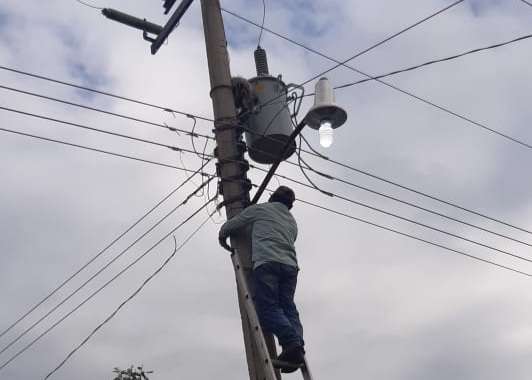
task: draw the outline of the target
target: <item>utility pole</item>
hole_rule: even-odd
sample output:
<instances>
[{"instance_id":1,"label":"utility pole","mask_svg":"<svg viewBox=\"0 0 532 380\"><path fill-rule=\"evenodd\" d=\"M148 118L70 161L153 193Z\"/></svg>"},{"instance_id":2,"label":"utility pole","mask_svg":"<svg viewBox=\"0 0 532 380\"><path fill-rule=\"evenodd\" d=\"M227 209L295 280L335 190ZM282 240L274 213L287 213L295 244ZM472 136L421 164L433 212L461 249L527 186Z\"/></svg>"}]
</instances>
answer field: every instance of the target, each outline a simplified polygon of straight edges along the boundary
<instances>
[{"instance_id":1,"label":"utility pole","mask_svg":"<svg viewBox=\"0 0 532 380\"><path fill-rule=\"evenodd\" d=\"M229 219L241 212L249 203L249 191L251 186L246 174L249 164L244 160L243 156L245 145L242 140L242 129L237 120L231 85L231 78L225 33L219 0L201 0L201 4L211 88L215 125L214 131L217 144L216 155L218 159L217 168L220 179L220 190L223 196L223 204L226 208L226 214ZM241 286L237 276L237 284L240 310L249 375L251 380L271 380L275 377L281 379L278 371L274 373L270 362L265 361L263 354L253 338L260 326L255 316L253 321L246 307L246 301L250 301L247 296L241 293ZM241 234L231 237L231 244L244 273L247 279L251 271L251 247L249 231L245 231ZM275 355L275 348L272 334L268 334L266 338L271 357Z\"/></svg>"}]
</instances>

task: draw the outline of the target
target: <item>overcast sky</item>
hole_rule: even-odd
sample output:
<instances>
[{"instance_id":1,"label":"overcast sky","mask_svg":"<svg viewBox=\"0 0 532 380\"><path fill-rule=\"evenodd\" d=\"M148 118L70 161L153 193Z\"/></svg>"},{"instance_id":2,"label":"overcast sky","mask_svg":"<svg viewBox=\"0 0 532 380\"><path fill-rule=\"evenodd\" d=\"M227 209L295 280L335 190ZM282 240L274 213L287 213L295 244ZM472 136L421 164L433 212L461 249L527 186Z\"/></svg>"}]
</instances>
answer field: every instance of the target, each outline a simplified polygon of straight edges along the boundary
<instances>
[{"instance_id":1,"label":"overcast sky","mask_svg":"<svg viewBox=\"0 0 532 380\"><path fill-rule=\"evenodd\" d=\"M332 148L319 148L317 133L309 128L302 132L311 145L331 161L303 152L301 157L314 169L337 178L332 181L307 170L307 175L321 190L335 194L334 198L312 188L296 164L282 163L270 187L281 184L293 187L299 200L292 209L300 227L297 248L301 270L296 298L305 330L307 354L315 379L427 380L528 380L532 371L532 291L532 175L532 38L385 78L388 85L372 81L336 90L336 102L348 112L347 124L336 130ZM163 111L163 107L210 120L213 114L199 0L195 2L155 57L139 31L106 19L98 8L109 7L163 25L170 15L163 15L162 1L85 0L92 8L74 0L36 1L3 0L0 4L0 127L14 132L0 131L0 229L0 334L0 378L7 380L43 379L157 269L175 250L171 236L154 246L216 194L216 180L139 240L144 234L192 193L207 176L186 179L204 163L199 156L147 142L212 153L213 141L172 132L165 125L211 137L213 123ZM205 221L205 225L178 251L172 261L62 366L50 379L113 379L112 368L144 365L153 380L248 379L234 276L229 255L217 245L217 232L226 214L208 215L215 209L212 203L174 233L178 247ZM265 0L265 28L309 48L305 49L264 30L259 43L268 53L270 73L292 84L305 83L305 94L313 93L317 75L454 3L450 0L296 1ZM335 87L387 73L532 34L532 7L521 0L466 0L364 54L326 74ZM256 75L253 56L261 32L259 28L224 11L232 74L250 78ZM223 0L221 7L259 25L263 17L263 1ZM184 181L179 190L108 250L100 252ZM5 331L98 253L96 260L12 328ZM145 252L145 256L69 316L63 318ZM248 174L254 184L260 184L268 167L257 164ZM301 120L312 104L312 97L305 97L297 118ZM136 141L79 127L95 128L144 140ZM120 256L85 287L80 286L116 257ZM122 97L115 97L62 84L57 80ZM149 161L145 162L85 149L80 146ZM26 135L76 144L70 146ZM213 161L203 171L214 174Z\"/></svg>"}]
</instances>

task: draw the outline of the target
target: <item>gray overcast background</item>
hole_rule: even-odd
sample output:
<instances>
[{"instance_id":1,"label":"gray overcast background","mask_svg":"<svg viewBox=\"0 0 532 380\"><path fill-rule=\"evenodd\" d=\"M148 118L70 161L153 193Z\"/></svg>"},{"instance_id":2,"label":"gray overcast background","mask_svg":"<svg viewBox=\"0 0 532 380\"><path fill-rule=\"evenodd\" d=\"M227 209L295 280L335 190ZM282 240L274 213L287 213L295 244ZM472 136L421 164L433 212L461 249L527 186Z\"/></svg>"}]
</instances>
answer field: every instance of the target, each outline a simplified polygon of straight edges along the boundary
<instances>
[{"instance_id":1,"label":"gray overcast background","mask_svg":"<svg viewBox=\"0 0 532 380\"><path fill-rule=\"evenodd\" d=\"M300 199L526 273L532 273L531 263L501 251L532 260L532 175L532 106L532 38L513 44L386 78L385 82L521 142L517 143L375 81L336 90L336 101L348 111L348 122L335 132L335 143L327 151L319 147L316 131L304 130L305 137L322 153L340 163L521 228L516 229L442 203L342 166L302 153L312 167L342 180L331 181L308 171L309 176L321 189L405 218L400 219L291 182L287 178L307 183L297 166L283 163L272 183L292 186ZM308 357L316 379L429 380L528 380L532 371L532 278L297 201L293 210L301 228L297 245L301 268L297 298L305 329ZM141 32L103 18L99 11L72 0L36 1L2 0L0 12L0 106L192 150L191 138L185 134L13 91L9 87L190 131L195 123L189 117L5 70L9 68L87 87L207 118L213 117L199 0L194 2L181 23L154 57ZM182 171L0 131L0 228L0 328L5 330L187 178ZM50 378L60 380L113 379L113 368L141 365L154 372L149 379L248 379L232 266L228 255L217 244L217 232L225 214L215 215L150 283ZM337 60L344 60L453 3L448 0L266 1L265 27ZM520 0L467 0L350 62L350 66L372 76L532 34L532 7ZM169 238L2 369L1 380L42 379L173 253L174 241ZM194 155L8 111L0 110L3 128L194 170L203 163ZM0 367L147 250L216 193L215 181L206 192L196 196L0 355ZM197 175L130 233L0 339L1 351L187 197L203 180ZM333 62L264 31L260 45L268 52L270 73L289 83L302 83L334 66ZM254 77L253 51L257 45L260 29L224 12L232 74ZM92 0L90 5L114 8L159 24L166 23L161 1ZM222 0L223 7L260 25L263 12L262 1ZM346 182L365 187L515 239L511 240L350 186ZM343 66L326 74L337 87L366 78ZM209 215L205 210L174 233L180 245ZM197 151L213 152L213 141L198 138L193 141ZM212 123L198 119L194 132L211 136ZM404 220L409 219L482 244L475 244ZM253 168L248 176L259 185L265 172ZM301 107L300 120L313 103L308 96ZM314 92L314 80L305 86L306 93ZM204 171L214 173L213 162Z\"/></svg>"}]
</instances>

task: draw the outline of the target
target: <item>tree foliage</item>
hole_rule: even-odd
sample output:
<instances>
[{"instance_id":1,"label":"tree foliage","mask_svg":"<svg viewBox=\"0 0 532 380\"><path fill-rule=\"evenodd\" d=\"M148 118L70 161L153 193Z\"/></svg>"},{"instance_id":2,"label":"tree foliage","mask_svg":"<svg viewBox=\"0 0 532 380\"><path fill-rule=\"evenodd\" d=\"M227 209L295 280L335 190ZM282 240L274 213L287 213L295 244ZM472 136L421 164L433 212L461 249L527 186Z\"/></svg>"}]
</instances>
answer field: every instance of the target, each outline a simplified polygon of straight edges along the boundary
<instances>
[{"instance_id":1,"label":"tree foliage","mask_svg":"<svg viewBox=\"0 0 532 380\"><path fill-rule=\"evenodd\" d=\"M154 371L144 371L142 366L136 368L136 369L132 366L124 371L120 369L115 367L113 371L116 375L113 380L149 380L146 374L150 374Z\"/></svg>"}]
</instances>

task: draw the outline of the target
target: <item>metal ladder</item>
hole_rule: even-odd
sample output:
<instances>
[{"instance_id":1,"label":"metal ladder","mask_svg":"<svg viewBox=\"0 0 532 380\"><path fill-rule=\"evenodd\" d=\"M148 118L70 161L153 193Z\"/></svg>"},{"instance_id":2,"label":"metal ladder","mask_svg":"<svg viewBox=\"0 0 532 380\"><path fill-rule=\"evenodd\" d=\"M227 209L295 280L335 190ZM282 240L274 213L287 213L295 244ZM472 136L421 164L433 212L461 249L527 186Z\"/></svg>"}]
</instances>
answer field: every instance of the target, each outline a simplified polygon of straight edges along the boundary
<instances>
[{"instance_id":1,"label":"metal ladder","mask_svg":"<svg viewBox=\"0 0 532 380\"><path fill-rule=\"evenodd\" d=\"M281 376L279 366L286 364L271 358L255 307L255 305L240 259L234 250L230 249L231 253L231 259L234 267L237 283L237 287L245 306L250 324L253 332L253 338L262 362L265 366L264 371L266 375L266 380L281 380ZM306 357L302 365L295 366L291 367L300 369L304 380L313 380Z\"/></svg>"}]
</instances>

